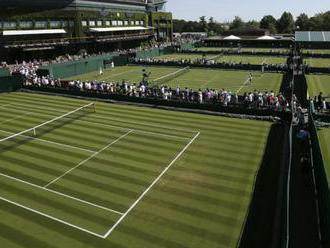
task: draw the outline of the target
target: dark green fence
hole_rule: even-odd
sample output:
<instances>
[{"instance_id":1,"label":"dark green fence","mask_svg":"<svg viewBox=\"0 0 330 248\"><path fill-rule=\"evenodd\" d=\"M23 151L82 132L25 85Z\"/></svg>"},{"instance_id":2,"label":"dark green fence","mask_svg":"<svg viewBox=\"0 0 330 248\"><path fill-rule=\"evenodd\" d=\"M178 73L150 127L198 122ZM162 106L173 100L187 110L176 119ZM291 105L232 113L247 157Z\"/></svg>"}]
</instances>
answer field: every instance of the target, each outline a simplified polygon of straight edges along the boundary
<instances>
[{"instance_id":1,"label":"dark green fence","mask_svg":"<svg viewBox=\"0 0 330 248\"><path fill-rule=\"evenodd\" d=\"M21 88L23 83L23 79L21 75L12 75L14 76L0 77L0 92L9 92L17 90Z\"/></svg>"},{"instance_id":2,"label":"dark green fence","mask_svg":"<svg viewBox=\"0 0 330 248\"><path fill-rule=\"evenodd\" d=\"M318 134L314 122L313 117L311 117L311 125L310 129L312 145L312 151L313 159L315 174L316 181L316 185L318 192L319 207L320 221L320 228L321 230L323 247L330 247L330 197L329 184L326 173L324 161L322 155Z\"/></svg>"},{"instance_id":3,"label":"dark green fence","mask_svg":"<svg viewBox=\"0 0 330 248\"><path fill-rule=\"evenodd\" d=\"M0 77L5 77L10 76L10 74L9 70L8 70L4 68L0 68Z\"/></svg>"}]
</instances>

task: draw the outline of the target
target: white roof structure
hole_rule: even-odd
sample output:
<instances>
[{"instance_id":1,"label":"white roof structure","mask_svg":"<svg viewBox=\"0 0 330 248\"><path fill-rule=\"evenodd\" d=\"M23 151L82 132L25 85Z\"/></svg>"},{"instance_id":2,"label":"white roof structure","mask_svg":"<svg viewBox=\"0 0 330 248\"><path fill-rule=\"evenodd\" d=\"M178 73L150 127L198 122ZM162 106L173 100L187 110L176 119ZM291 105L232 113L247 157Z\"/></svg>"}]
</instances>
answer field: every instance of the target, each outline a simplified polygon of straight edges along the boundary
<instances>
[{"instance_id":1,"label":"white roof structure","mask_svg":"<svg viewBox=\"0 0 330 248\"><path fill-rule=\"evenodd\" d=\"M127 31L142 31L152 29L152 27L148 27L148 28L141 26L134 26L130 27L117 27L101 28L90 28L90 31L93 32L110 32Z\"/></svg>"},{"instance_id":2,"label":"white roof structure","mask_svg":"<svg viewBox=\"0 0 330 248\"><path fill-rule=\"evenodd\" d=\"M257 40L275 40L277 39L271 36L265 35L264 36L258 37Z\"/></svg>"},{"instance_id":3,"label":"white roof structure","mask_svg":"<svg viewBox=\"0 0 330 248\"><path fill-rule=\"evenodd\" d=\"M242 38L232 35L225 37L224 40L239 40Z\"/></svg>"},{"instance_id":4,"label":"white roof structure","mask_svg":"<svg viewBox=\"0 0 330 248\"><path fill-rule=\"evenodd\" d=\"M66 31L63 29L41 29L39 30L6 30L2 32L3 36L8 36L25 35L32 35L49 34L66 34Z\"/></svg>"}]
</instances>

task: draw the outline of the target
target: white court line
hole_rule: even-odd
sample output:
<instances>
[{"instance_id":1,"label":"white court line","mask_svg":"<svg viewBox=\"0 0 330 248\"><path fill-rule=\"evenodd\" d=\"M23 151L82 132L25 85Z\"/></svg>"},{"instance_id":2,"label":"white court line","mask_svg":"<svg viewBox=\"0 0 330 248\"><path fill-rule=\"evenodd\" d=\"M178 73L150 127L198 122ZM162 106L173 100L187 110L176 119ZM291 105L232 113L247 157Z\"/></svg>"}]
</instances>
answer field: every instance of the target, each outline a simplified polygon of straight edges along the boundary
<instances>
[{"instance_id":1,"label":"white court line","mask_svg":"<svg viewBox=\"0 0 330 248\"><path fill-rule=\"evenodd\" d=\"M120 218L104 235L103 237L104 239L108 237L114 230L124 219L134 208L144 197L150 190L161 178L171 167L182 155L197 138L199 137L200 133L199 131L191 140L182 150L171 162L162 172L152 183L140 196L130 207Z\"/></svg>"},{"instance_id":2,"label":"white court line","mask_svg":"<svg viewBox=\"0 0 330 248\"><path fill-rule=\"evenodd\" d=\"M2 124L10 122L24 117L25 116L32 114L32 112L28 112L24 114L13 118L8 119L4 121L0 122L0 124Z\"/></svg>"},{"instance_id":3,"label":"white court line","mask_svg":"<svg viewBox=\"0 0 330 248\"><path fill-rule=\"evenodd\" d=\"M96 156L100 153L107 149L111 146L119 141L134 131L135 130L131 130L129 131L112 142L98 151L93 154L86 159L82 161L77 165L64 173L60 176L56 178L50 182L45 185L44 188L46 188L52 184L56 182L77 168L90 160Z\"/></svg>"},{"instance_id":4,"label":"white court line","mask_svg":"<svg viewBox=\"0 0 330 248\"><path fill-rule=\"evenodd\" d=\"M154 125L141 122L134 122L130 121L126 123L141 125L159 128L163 128L172 130L176 131L180 131L194 133L197 131L193 130L183 129L166 127L161 125ZM167 137L179 139L184 140L190 139L190 137L184 137L173 135L159 133L148 131L141 130L137 129L134 129L134 132L139 133L148 133L153 135L157 135ZM126 127L119 126L90 121L78 119L73 121L77 122L94 124L102 126L112 127L117 129L126 130L130 130L130 128ZM39 107L34 106L35 109L46 110L51 110L58 113L63 113L57 109L49 107L45 108ZM95 114L92 115L94 116L104 120L110 120L118 122L124 122L122 121L110 118L106 118L103 116ZM42 116L49 116L49 114L38 113L34 113L34 114ZM15 105L19 106L23 106L24 105L15 103Z\"/></svg>"},{"instance_id":5,"label":"white court line","mask_svg":"<svg viewBox=\"0 0 330 248\"><path fill-rule=\"evenodd\" d=\"M25 138L27 138L38 141L45 143L47 143L63 147L70 148L83 151L90 153L94 153L97 151L93 151L88 149L78 147L65 144L56 142L43 139L32 137L24 135L18 135ZM10 134L15 134L15 133L2 130L0 130L0 132Z\"/></svg>"},{"instance_id":6,"label":"white court line","mask_svg":"<svg viewBox=\"0 0 330 248\"><path fill-rule=\"evenodd\" d=\"M70 199L75 200L82 203L110 212L115 213L119 215L123 215L123 213L106 207L96 204L80 199L63 193L53 190L28 182L11 176L1 173L0 172L0 176L2 176L10 179L27 185L53 193Z\"/></svg>"},{"instance_id":7,"label":"white court line","mask_svg":"<svg viewBox=\"0 0 330 248\"><path fill-rule=\"evenodd\" d=\"M66 225L79 230L90 234L99 238L103 238L103 236L101 235L86 229L75 225L60 219L44 213L28 207L18 203L4 198L0 196L0 200L4 201L32 212L48 218Z\"/></svg>"},{"instance_id":8,"label":"white court line","mask_svg":"<svg viewBox=\"0 0 330 248\"><path fill-rule=\"evenodd\" d=\"M246 85L249 81L249 77L241 86L237 91L236 94L238 94Z\"/></svg>"}]
</instances>

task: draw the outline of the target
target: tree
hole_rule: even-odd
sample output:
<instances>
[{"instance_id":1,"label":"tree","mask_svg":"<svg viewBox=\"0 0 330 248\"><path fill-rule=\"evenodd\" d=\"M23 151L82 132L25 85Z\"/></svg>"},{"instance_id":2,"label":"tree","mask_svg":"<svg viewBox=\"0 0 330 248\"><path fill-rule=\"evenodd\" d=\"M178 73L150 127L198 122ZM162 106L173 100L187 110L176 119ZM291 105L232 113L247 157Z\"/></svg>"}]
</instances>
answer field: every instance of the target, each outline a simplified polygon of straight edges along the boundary
<instances>
[{"instance_id":1,"label":"tree","mask_svg":"<svg viewBox=\"0 0 330 248\"><path fill-rule=\"evenodd\" d=\"M201 25L202 32L208 32L208 24L206 20L206 16L201 16L199 19L200 27Z\"/></svg>"},{"instance_id":2,"label":"tree","mask_svg":"<svg viewBox=\"0 0 330 248\"><path fill-rule=\"evenodd\" d=\"M260 22L260 28L262 29L266 29L270 31L270 33L276 33L276 19L271 15L267 15L263 17Z\"/></svg>"},{"instance_id":3,"label":"tree","mask_svg":"<svg viewBox=\"0 0 330 248\"><path fill-rule=\"evenodd\" d=\"M244 23L242 19L240 17L236 16L230 26L230 29L238 29L243 28L245 24Z\"/></svg>"},{"instance_id":4,"label":"tree","mask_svg":"<svg viewBox=\"0 0 330 248\"><path fill-rule=\"evenodd\" d=\"M277 20L276 25L278 32L283 33L293 33L293 32L295 28L295 23L292 14L289 12L284 12L280 18L281 19Z\"/></svg>"},{"instance_id":5,"label":"tree","mask_svg":"<svg viewBox=\"0 0 330 248\"><path fill-rule=\"evenodd\" d=\"M246 28L249 29L259 29L259 25L260 26L259 22L258 22L254 20L250 21L248 21L245 25Z\"/></svg>"},{"instance_id":6,"label":"tree","mask_svg":"<svg viewBox=\"0 0 330 248\"><path fill-rule=\"evenodd\" d=\"M296 21L295 24L297 27L298 28L299 26L299 30L306 31L308 31L310 28L310 21L308 16L304 13L303 13L298 16Z\"/></svg>"}]
</instances>

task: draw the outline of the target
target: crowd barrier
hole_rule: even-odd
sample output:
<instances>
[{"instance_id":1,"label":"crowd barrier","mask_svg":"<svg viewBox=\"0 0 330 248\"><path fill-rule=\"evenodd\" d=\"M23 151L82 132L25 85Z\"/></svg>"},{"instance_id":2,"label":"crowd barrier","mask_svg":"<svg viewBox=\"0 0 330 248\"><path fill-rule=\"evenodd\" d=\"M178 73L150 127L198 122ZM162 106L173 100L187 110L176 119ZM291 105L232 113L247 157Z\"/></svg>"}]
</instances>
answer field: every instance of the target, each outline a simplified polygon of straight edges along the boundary
<instances>
[{"instance_id":1,"label":"crowd barrier","mask_svg":"<svg viewBox=\"0 0 330 248\"><path fill-rule=\"evenodd\" d=\"M330 72L330 66L329 68L323 67L308 67L307 69L306 67L306 72L307 74L312 73L320 73L329 74Z\"/></svg>"},{"instance_id":2,"label":"crowd barrier","mask_svg":"<svg viewBox=\"0 0 330 248\"><path fill-rule=\"evenodd\" d=\"M0 77L5 77L10 76L10 73L8 69L4 68L0 68Z\"/></svg>"},{"instance_id":3,"label":"crowd barrier","mask_svg":"<svg viewBox=\"0 0 330 248\"><path fill-rule=\"evenodd\" d=\"M11 75L13 76L0 77L0 92L8 92L15 91L21 88L22 88L23 82L23 77L20 75Z\"/></svg>"},{"instance_id":4,"label":"crowd barrier","mask_svg":"<svg viewBox=\"0 0 330 248\"><path fill-rule=\"evenodd\" d=\"M247 108L241 105L233 106L229 106L225 107L220 104L201 104L189 102L169 100L163 100L158 98L148 97L137 97L125 95L113 94L105 94L93 92L85 92L77 90L70 90L63 88L47 88L31 86L24 86L24 90L25 89L36 91L75 96L91 98L98 99L111 100L123 102L128 102L140 104L146 104L156 106L164 106L178 108L189 109L193 109L223 113L235 114L249 116L272 117L276 117L283 120L289 120L291 117L291 112L277 111L270 109L257 109Z\"/></svg>"},{"instance_id":5,"label":"crowd barrier","mask_svg":"<svg viewBox=\"0 0 330 248\"><path fill-rule=\"evenodd\" d=\"M323 158L317 131L312 115L310 115L311 120L310 131L312 146L312 155L314 167L315 175L316 186L318 193L318 204L320 219L320 227L322 239L322 247L330 247L330 196L329 183L325 168L325 166Z\"/></svg>"}]
</instances>

